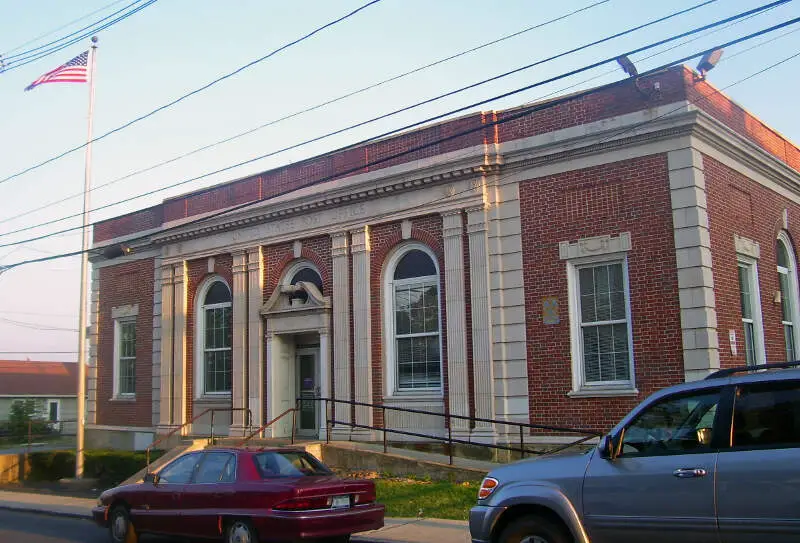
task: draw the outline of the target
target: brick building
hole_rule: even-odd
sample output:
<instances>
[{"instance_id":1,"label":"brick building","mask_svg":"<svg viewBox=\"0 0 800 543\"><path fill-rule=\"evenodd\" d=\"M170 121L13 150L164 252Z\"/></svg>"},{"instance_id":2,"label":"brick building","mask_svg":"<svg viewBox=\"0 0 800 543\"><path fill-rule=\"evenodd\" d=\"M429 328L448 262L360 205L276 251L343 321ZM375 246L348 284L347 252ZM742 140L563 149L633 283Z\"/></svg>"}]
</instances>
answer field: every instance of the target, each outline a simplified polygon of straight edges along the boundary
<instances>
[{"instance_id":1,"label":"brick building","mask_svg":"<svg viewBox=\"0 0 800 543\"><path fill-rule=\"evenodd\" d=\"M800 150L686 68L678 68L511 110L476 113L167 200L159 205L102 222L94 228L94 247L102 249L128 243L134 252L118 258L93 257L92 342L88 409L90 440L131 443L131 434L163 433L211 408L250 408L255 426L282 414L299 396L312 395L485 418L606 429L653 390L727 366L795 358L800 322L794 238L800 235ZM335 410L338 421L418 431L446 433L442 417L395 413L367 406ZM503 424L452 422L453 434L479 439L515 439ZM301 435L323 436L326 424L315 402L303 402L296 424ZM217 413L231 435L242 435L246 421L243 412ZM369 432L338 424L332 431L341 437L369 438ZM267 435L287 435L292 420L286 417L268 429ZM201 416L187 431L202 434L210 421Z\"/></svg>"}]
</instances>

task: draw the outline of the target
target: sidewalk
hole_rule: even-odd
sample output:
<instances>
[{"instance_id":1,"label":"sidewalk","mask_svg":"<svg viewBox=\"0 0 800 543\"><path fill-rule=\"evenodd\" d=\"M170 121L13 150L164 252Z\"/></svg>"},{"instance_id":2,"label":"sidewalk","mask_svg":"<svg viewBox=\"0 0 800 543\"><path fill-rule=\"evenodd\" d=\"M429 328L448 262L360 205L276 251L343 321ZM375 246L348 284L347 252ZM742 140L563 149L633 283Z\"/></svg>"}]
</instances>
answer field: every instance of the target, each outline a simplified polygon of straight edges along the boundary
<instances>
[{"instance_id":1,"label":"sidewalk","mask_svg":"<svg viewBox=\"0 0 800 543\"><path fill-rule=\"evenodd\" d=\"M353 541L396 543L470 543L469 530L465 521L430 519L409 519L387 518L382 529L353 535ZM91 510L97 500L56 495L0 490L0 509L15 510L82 519L91 519Z\"/></svg>"}]
</instances>

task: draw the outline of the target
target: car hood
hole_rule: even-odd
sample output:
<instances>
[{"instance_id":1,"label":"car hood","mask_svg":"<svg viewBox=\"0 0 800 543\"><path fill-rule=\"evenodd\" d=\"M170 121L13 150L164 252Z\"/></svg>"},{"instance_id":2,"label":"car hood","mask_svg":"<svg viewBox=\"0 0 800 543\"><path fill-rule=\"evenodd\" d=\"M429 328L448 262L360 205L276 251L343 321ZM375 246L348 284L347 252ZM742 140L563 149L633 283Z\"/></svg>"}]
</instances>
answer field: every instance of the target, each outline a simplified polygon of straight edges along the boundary
<instances>
[{"instance_id":1,"label":"car hood","mask_svg":"<svg viewBox=\"0 0 800 543\"><path fill-rule=\"evenodd\" d=\"M494 469L487 475L498 480L501 484L511 482L534 482L539 481L545 483L551 481L561 481L565 479L582 478L586 471L589 462L597 449L593 449L585 453L573 453L544 457L527 459Z\"/></svg>"}]
</instances>

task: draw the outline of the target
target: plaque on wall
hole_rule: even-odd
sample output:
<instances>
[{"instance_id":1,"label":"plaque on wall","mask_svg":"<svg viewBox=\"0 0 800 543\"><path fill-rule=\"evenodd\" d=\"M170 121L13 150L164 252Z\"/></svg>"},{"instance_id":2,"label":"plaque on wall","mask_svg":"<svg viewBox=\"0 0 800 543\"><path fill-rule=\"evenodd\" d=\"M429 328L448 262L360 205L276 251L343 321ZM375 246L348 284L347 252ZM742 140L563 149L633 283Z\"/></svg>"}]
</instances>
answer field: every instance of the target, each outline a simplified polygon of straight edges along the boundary
<instances>
[{"instance_id":1,"label":"plaque on wall","mask_svg":"<svg viewBox=\"0 0 800 543\"><path fill-rule=\"evenodd\" d=\"M542 313L543 323L546 325L560 324L560 316L558 299L555 297L547 297L542 300Z\"/></svg>"}]
</instances>

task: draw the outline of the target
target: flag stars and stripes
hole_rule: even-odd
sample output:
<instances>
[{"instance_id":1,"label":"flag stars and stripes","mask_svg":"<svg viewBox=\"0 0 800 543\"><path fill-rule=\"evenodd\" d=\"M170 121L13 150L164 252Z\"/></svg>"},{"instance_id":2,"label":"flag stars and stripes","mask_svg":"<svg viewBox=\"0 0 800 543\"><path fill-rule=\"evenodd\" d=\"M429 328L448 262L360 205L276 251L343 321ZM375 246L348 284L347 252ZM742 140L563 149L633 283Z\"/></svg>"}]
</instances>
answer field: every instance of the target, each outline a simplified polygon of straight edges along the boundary
<instances>
[{"instance_id":1,"label":"flag stars and stripes","mask_svg":"<svg viewBox=\"0 0 800 543\"><path fill-rule=\"evenodd\" d=\"M25 91L29 91L44 83L83 83L87 82L88 51L85 51L61 66L41 76L31 84L25 88Z\"/></svg>"}]
</instances>

